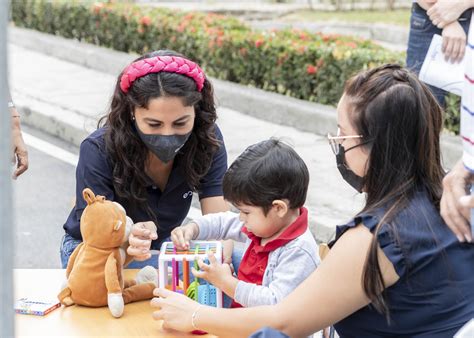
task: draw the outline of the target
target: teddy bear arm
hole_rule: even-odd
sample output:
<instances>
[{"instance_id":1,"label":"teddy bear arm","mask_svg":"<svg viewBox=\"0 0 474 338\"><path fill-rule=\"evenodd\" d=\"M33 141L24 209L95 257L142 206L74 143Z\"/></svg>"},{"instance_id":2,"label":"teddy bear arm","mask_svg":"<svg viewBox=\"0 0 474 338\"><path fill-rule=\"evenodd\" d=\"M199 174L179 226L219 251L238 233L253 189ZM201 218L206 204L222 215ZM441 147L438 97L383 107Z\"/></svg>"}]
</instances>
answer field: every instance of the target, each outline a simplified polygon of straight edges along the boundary
<instances>
[{"instance_id":1,"label":"teddy bear arm","mask_svg":"<svg viewBox=\"0 0 474 338\"><path fill-rule=\"evenodd\" d=\"M79 253L82 248L84 243L82 242L77 246L71 255L68 261L68 264L66 270L66 278L69 278L69 276L74 266L75 261Z\"/></svg>"},{"instance_id":2,"label":"teddy bear arm","mask_svg":"<svg viewBox=\"0 0 474 338\"><path fill-rule=\"evenodd\" d=\"M120 283L119 278L117 267L117 259L114 257L114 253L111 253L108 258L105 267L105 279L106 287L108 291L108 293L119 293L122 291Z\"/></svg>"}]
</instances>

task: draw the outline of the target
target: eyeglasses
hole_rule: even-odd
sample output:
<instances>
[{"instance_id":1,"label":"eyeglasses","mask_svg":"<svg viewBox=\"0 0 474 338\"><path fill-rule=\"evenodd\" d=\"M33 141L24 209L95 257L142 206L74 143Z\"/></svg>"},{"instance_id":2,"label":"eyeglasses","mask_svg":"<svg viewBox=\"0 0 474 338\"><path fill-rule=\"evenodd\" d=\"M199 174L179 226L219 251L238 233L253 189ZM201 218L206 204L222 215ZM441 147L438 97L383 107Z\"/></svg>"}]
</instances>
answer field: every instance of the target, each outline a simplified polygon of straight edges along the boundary
<instances>
[{"instance_id":1,"label":"eyeglasses","mask_svg":"<svg viewBox=\"0 0 474 338\"><path fill-rule=\"evenodd\" d=\"M338 155L339 151L339 145L346 139L352 139L363 138L363 135L356 135L340 136L340 128L338 128L336 136L334 136L330 133L327 134L327 138L328 140L332 150L335 155Z\"/></svg>"}]
</instances>

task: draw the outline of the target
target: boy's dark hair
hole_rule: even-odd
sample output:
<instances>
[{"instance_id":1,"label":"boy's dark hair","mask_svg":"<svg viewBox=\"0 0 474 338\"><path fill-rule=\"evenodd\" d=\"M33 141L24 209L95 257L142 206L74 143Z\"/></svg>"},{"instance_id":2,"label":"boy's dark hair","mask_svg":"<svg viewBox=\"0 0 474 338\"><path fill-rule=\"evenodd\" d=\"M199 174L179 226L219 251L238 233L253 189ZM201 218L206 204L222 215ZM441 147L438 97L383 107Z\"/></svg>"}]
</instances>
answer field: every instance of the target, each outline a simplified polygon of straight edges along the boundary
<instances>
[{"instance_id":1,"label":"boy's dark hair","mask_svg":"<svg viewBox=\"0 0 474 338\"><path fill-rule=\"evenodd\" d=\"M223 181L223 188L224 198L234 204L246 204L261 207L266 215L270 209L274 200L288 199L290 209L302 207L306 199L309 180L309 172L305 163L293 148L279 140L273 138L250 146L234 161L225 174Z\"/></svg>"}]
</instances>

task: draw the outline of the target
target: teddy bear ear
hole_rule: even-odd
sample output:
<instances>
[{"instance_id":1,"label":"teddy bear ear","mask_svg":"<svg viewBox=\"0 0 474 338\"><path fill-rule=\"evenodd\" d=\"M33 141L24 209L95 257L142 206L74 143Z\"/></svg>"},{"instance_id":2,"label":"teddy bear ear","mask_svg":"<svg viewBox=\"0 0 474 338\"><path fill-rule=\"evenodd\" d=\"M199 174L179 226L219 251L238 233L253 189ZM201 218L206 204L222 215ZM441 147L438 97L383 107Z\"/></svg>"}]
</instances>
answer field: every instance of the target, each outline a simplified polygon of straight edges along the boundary
<instances>
[{"instance_id":1,"label":"teddy bear ear","mask_svg":"<svg viewBox=\"0 0 474 338\"><path fill-rule=\"evenodd\" d=\"M95 202L95 195L91 189L87 188L86 187L83 191L83 197L84 199L87 203L89 205Z\"/></svg>"},{"instance_id":2,"label":"teddy bear ear","mask_svg":"<svg viewBox=\"0 0 474 338\"><path fill-rule=\"evenodd\" d=\"M116 223L116 225L114 227L114 231L115 231L119 230L122 225L122 221L120 220L119 219Z\"/></svg>"}]
</instances>

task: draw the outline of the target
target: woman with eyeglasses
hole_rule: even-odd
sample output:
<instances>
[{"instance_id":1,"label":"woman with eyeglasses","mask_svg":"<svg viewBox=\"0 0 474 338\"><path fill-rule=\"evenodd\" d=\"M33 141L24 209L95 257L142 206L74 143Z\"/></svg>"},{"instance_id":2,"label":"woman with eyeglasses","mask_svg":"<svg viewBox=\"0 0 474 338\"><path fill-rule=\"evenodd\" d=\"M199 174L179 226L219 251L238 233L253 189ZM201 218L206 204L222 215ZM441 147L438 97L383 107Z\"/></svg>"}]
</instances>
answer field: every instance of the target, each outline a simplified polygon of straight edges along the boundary
<instances>
[{"instance_id":1,"label":"woman with eyeglasses","mask_svg":"<svg viewBox=\"0 0 474 338\"><path fill-rule=\"evenodd\" d=\"M187 331L197 328L218 335L246 336L263 327L270 327L292 337L306 336L330 325L334 325L340 337L450 337L474 316L474 245L460 243L441 218L439 209L444 171L441 165L440 146L440 135L442 128L442 110L429 90L415 75L397 65L385 65L359 74L348 81L338 107L338 134L329 137L341 175L355 189L366 193L366 205L349 223L339 226L330 251L318 269L279 305L241 309L219 309L202 306L181 295L162 289L155 290L156 297L151 303L158 308L153 317L164 320L164 327ZM275 337L284 335L265 328L257 337Z\"/></svg>"}]
</instances>

